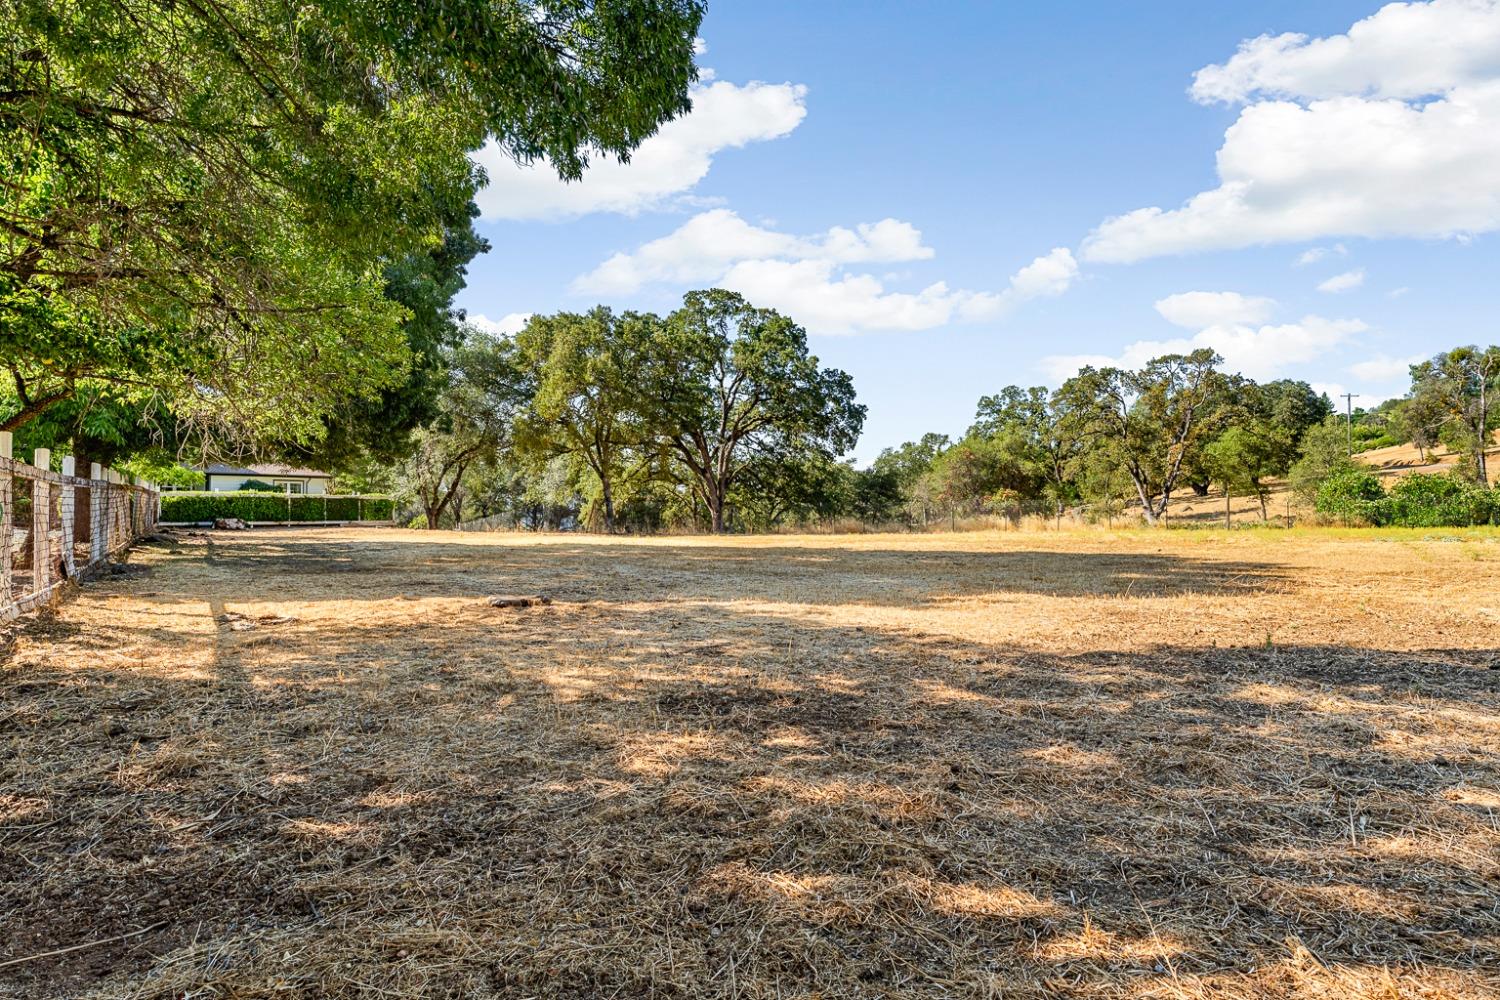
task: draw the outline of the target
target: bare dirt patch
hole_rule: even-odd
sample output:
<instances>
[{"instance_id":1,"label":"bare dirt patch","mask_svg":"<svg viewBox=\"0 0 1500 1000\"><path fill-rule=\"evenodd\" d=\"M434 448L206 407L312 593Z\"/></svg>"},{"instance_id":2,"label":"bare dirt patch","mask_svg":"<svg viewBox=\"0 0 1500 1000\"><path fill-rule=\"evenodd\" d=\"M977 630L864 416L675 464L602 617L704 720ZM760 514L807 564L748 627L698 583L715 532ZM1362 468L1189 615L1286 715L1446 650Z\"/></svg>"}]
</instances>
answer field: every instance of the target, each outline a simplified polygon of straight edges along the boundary
<instances>
[{"instance_id":1,"label":"bare dirt patch","mask_svg":"<svg viewBox=\"0 0 1500 1000\"><path fill-rule=\"evenodd\" d=\"M1495 996L1500 977L1500 537L1473 532L1089 533L623 540L302 529L210 535L137 554L150 575L101 581L19 635L0 669L0 995L20 997L551 996ZM548 594L549 605L488 607L492 594Z\"/></svg>"}]
</instances>

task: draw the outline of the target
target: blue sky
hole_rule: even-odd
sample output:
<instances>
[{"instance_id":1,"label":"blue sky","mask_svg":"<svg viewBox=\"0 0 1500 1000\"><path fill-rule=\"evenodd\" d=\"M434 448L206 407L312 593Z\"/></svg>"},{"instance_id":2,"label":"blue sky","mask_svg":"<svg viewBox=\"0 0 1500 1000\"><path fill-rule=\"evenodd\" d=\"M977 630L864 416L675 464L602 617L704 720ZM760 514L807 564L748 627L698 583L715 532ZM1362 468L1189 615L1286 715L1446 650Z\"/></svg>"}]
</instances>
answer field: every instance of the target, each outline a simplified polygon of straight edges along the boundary
<instances>
[{"instance_id":1,"label":"blue sky","mask_svg":"<svg viewBox=\"0 0 1500 1000\"><path fill-rule=\"evenodd\" d=\"M482 325L511 330L525 314L606 305L668 312L688 288L725 284L804 323L822 362L848 370L869 413L859 459L929 431L962 434L979 396L1010 384L1055 384L1083 362L1129 362L1206 343L1254 378L1295 377L1370 402L1405 390L1404 363L1458 343L1498 341L1495 228L1500 227L1500 5L1493 0L1441 0L1382 8L1378 3L1110 4L723 3L712 4L702 29L704 74L692 116L669 125L624 167L608 163L566 187L540 166L518 169L493 149L481 155L493 178L480 200L492 252L475 262L459 303Z\"/></svg>"}]
</instances>

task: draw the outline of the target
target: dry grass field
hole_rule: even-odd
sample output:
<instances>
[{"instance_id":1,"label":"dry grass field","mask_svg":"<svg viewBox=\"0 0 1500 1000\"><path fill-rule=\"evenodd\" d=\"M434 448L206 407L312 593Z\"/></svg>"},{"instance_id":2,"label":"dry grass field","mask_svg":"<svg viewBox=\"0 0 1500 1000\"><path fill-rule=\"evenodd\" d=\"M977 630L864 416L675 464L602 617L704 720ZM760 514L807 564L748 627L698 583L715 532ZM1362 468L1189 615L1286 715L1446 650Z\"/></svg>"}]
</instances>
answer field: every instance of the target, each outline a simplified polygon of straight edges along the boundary
<instances>
[{"instance_id":1,"label":"dry grass field","mask_svg":"<svg viewBox=\"0 0 1500 1000\"><path fill-rule=\"evenodd\" d=\"M1175 531L625 540L364 530L201 534L136 552L145 574L100 581L17 634L0 660L0 996L125 998L484 997L1496 997L1500 982L1500 535L1485 532ZM487 594L543 592L555 603L523 610L488 607Z\"/></svg>"}]
</instances>

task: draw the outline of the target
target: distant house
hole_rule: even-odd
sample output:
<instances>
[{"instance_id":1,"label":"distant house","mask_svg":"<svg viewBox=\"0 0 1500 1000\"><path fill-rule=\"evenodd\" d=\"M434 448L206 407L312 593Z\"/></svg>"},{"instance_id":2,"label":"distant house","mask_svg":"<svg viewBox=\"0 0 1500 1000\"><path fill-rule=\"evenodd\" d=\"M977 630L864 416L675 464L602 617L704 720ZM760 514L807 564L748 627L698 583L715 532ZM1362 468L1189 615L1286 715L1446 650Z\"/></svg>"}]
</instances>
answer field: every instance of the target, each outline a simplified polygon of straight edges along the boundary
<instances>
[{"instance_id":1,"label":"distant house","mask_svg":"<svg viewBox=\"0 0 1500 1000\"><path fill-rule=\"evenodd\" d=\"M328 492L328 485L332 477L327 473L321 471L276 464L256 465L241 467L213 463L202 470L205 482L204 489L211 491L231 491L243 489L246 482L253 481L268 484L280 491L296 494L323 494Z\"/></svg>"}]
</instances>

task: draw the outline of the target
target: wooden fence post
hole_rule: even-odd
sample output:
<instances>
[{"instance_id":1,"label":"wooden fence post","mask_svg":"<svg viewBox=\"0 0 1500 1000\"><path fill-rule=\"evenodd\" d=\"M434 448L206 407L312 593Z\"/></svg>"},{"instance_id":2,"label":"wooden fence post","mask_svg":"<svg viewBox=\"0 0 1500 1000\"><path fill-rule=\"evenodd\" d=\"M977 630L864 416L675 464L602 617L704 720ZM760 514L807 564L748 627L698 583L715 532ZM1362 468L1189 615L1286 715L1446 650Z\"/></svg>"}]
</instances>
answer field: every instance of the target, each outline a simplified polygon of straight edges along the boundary
<instances>
[{"instance_id":1,"label":"wooden fence post","mask_svg":"<svg viewBox=\"0 0 1500 1000\"><path fill-rule=\"evenodd\" d=\"M76 577L77 573L74 550L76 521L76 486L70 482L64 482L61 487L60 507L62 539L62 558L66 576L71 579ZM74 456L67 456L62 459L62 476L70 478L75 475L76 461Z\"/></svg>"},{"instance_id":2,"label":"wooden fence post","mask_svg":"<svg viewBox=\"0 0 1500 1000\"><path fill-rule=\"evenodd\" d=\"M11 471L8 462L0 465L0 613L12 606L12 559L13 515L13 491ZM0 459L12 459L12 432L0 432Z\"/></svg>"},{"instance_id":3,"label":"wooden fence post","mask_svg":"<svg viewBox=\"0 0 1500 1000\"><path fill-rule=\"evenodd\" d=\"M39 599L46 593L51 583L50 546L50 483L42 476L32 481L32 536L33 548L32 571L32 593ZM40 448L35 450L32 464L40 471L50 470L50 449Z\"/></svg>"}]
</instances>

